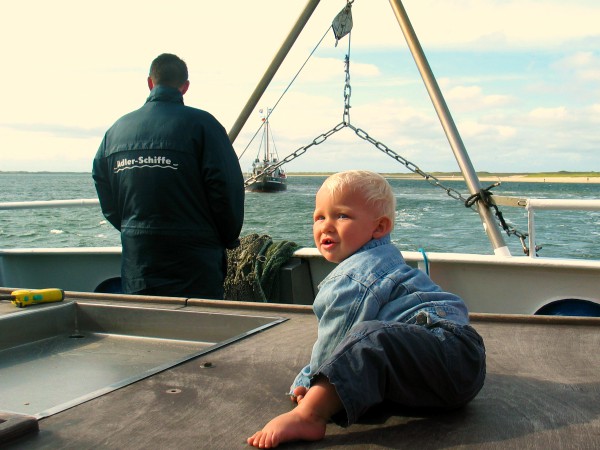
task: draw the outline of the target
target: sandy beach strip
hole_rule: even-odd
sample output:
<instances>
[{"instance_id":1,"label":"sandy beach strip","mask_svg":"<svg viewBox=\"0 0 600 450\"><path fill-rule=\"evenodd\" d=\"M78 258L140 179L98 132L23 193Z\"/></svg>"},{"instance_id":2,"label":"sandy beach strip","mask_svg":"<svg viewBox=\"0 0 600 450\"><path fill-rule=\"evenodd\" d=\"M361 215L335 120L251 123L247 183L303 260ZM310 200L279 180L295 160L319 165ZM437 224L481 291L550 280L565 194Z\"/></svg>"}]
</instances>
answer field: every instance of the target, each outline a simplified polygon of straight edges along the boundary
<instances>
[{"instance_id":1,"label":"sandy beach strip","mask_svg":"<svg viewBox=\"0 0 600 450\"><path fill-rule=\"evenodd\" d=\"M526 182L549 183L589 183L600 184L600 174L597 176L583 176L585 175L573 176L550 173L544 176L521 174L500 174L496 175L488 173L478 175L480 182ZM391 173L381 173L385 178L393 178L415 180L422 180L423 177L413 174L407 174L401 173L397 174ZM462 175L434 174L433 172L432 176L441 181L457 181L464 180ZM330 176L333 172L316 173L290 172L287 176Z\"/></svg>"},{"instance_id":2,"label":"sandy beach strip","mask_svg":"<svg viewBox=\"0 0 600 450\"><path fill-rule=\"evenodd\" d=\"M516 175L504 176L500 175L501 176L485 176L479 177L480 181L491 182L527 182L550 183L600 183L600 177L580 177L558 176L548 176L544 177L530 176ZM456 179L458 178L446 177L435 177L441 180L449 180ZM461 177L457 179L463 178Z\"/></svg>"}]
</instances>

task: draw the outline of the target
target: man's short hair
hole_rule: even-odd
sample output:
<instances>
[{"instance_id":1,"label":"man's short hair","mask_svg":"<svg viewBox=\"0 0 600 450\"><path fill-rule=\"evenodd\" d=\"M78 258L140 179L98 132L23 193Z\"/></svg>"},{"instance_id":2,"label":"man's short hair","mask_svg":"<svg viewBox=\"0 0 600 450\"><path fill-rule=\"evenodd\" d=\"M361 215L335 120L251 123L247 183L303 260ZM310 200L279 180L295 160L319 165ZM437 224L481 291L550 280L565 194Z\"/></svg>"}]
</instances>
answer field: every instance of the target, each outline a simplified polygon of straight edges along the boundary
<instances>
[{"instance_id":1,"label":"man's short hair","mask_svg":"<svg viewBox=\"0 0 600 450\"><path fill-rule=\"evenodd\" d=\"M186 63L176 55L167 53L163 53L154 59L151 65L149 75L155 85L165 85L176 88L180 88L188 79L188 72Z\"/></svg>"}]
</instances>

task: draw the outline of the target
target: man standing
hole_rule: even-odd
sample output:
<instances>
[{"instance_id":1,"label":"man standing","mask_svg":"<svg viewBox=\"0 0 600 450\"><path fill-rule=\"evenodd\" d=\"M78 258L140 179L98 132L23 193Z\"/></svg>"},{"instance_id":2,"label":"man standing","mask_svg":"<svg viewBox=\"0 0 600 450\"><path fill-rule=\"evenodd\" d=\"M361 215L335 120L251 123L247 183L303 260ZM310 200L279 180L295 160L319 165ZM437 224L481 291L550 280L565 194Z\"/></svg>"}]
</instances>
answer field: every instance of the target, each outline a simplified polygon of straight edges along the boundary
<instances>
[{"instance_id":1,"label":"man standing","mask_svg":"<svg viewBox=\"0 0 600 450\"><path fill-rule=\"evenodd\" d=\"M187 65L174 54L161 54L151 64L148 86L151 91L146 103L139 109L120 118L106 133L93 162L92 174L104 216L121 234L122 249L121 274L123 292L131 294L210 298L223 298L223 283L226 273L226 250L237 247L244 216L244 182L239 163L223 126L208 112L183 105L183 97L189 86Z\"/></svg>"}]
</instances>

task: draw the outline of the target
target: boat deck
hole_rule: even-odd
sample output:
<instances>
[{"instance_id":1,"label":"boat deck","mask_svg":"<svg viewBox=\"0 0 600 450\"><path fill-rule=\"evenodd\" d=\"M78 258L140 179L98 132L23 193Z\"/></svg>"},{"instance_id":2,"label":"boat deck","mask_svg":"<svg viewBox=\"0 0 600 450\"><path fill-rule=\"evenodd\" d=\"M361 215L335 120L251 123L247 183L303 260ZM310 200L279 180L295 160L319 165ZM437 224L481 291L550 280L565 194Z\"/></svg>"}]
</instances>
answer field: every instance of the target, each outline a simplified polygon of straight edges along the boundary
<instances>
[{"instance_id":1,"label":"boat deck","mask_svg":"<svg viewBox=\"0 0 600 450\"><path fill-rule=\"evenodd\" d=\"M39 420L39 432L32 432L8 443L5 448L113 449L186 448L224 449L249 448L244 440L273 417L290 409L292 404L285 394L298 370L307 362L316 336L316 322L310 307L201 301L189 300L183 309L250 315L268 315L284 317L286 321L217 350L64 411ZM600 319L489 315L472 315L472 324L485 339L488 357L488 373L485 387L472 402L461 410L440 414L379 408L359 423L346 428L329 425L325 439L319 442L287 444L281 448L319 449L442 448L579 448L600 449ZM69 293L69 301L99 301L99 296ZM0 315L18 313L9 302L0 304ZM115 301L115 295L103 298Z\"/></svg>"}]
</instances>

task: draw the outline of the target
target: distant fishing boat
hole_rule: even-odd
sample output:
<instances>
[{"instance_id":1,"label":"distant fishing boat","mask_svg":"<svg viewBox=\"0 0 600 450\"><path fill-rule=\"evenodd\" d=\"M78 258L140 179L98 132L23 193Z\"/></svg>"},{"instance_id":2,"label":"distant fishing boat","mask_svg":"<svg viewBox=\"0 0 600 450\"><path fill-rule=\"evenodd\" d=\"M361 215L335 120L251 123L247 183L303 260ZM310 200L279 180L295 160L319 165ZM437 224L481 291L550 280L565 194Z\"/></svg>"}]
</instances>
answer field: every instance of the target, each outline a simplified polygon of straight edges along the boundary
<instances>
[{"instance_id":1,"label":"distant fishing boat","mask_svg":"<svg viewBox=\"0 0 600 450\"><path fill-rule=\"evenodd\" d=\"M263 128L263 133L257 156L253 162L252 167L252 173L246 188L248 191L257 192L275 192L287 190L287 176L282 167L275 167L279 162L278 155L269 122L270 109L267 109L267 114L261 119L264 123ZM262 149L262 160L259 158ZM264 111L260 110L261 114Z\"/></svg>"}]
</instances>

